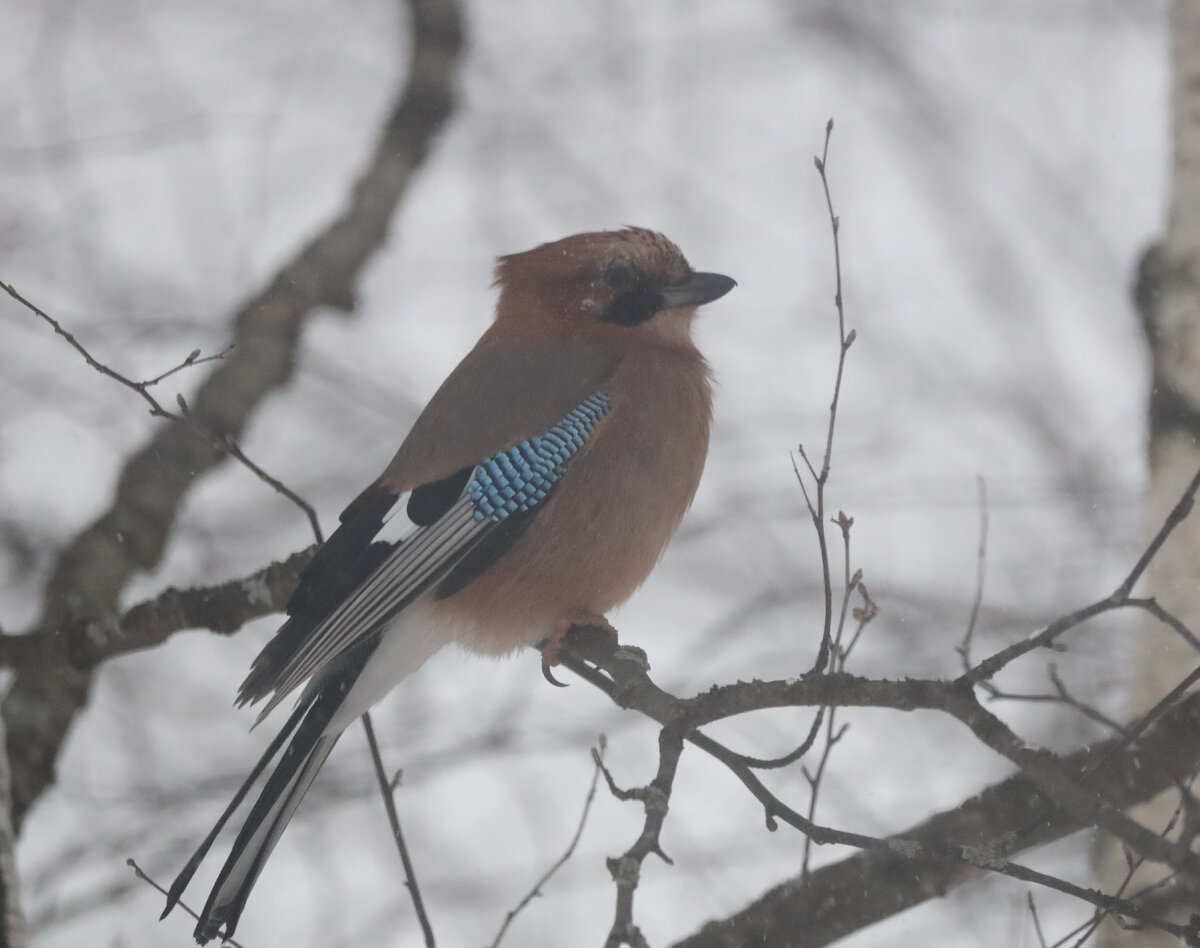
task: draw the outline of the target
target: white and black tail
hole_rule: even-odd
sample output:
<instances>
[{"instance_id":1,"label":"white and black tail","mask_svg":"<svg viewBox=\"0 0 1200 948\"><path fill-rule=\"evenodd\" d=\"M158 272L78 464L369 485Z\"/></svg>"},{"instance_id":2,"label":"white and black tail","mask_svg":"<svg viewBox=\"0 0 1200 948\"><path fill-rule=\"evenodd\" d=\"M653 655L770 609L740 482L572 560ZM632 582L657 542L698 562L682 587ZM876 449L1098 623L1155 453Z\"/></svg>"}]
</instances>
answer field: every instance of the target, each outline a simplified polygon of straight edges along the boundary
<instances>
[{"instance_id":1,"label":"white and black tail","mask_svg":"<svg viewBox=\"0 0 1200 948\"><path fill-rule=\"evenodd\" d=\"M287 745L254 803L218 876L193 933L198 943L203 944L216 937L231 938L252 888L273 848L339 737L342 730L329 731L329 725L374 649L376 642L352 663L348 663L306 694L210 832L172 884L163 918L173 909L214 840L283 747Z\"/></svg>"}]
</instances>

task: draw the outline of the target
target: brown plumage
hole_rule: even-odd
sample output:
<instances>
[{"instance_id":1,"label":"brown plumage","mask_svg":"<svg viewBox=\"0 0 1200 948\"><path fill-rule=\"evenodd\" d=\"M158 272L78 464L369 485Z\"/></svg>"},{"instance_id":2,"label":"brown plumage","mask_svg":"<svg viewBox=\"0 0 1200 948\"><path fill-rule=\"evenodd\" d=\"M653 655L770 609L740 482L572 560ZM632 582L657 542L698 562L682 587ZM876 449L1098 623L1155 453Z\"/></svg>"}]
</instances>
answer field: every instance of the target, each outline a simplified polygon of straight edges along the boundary
<instances>
[{"instance_id":1,"label":"brown plumage","mask_svg":"<svg viewBox=\"0 0 1200 948\"><path fill-rule=\"evenodd\" d=\"M495 271L499 297L494 322L434 395L383 474L346 509L340 527L312 561L288 607L289 619L256 660L239 694L243 702L271 696L264 714L307 679L299 706L251 780L291 735L291 742L246 821L196 927L197 940L231 934L262 864L342 730L442 646L452 643L493 656L550 638L554 645L572 622L595 621L631 595L653 568L692 500L704 465L711 418L710 372L689 334L696 307L724 295L735 283L727 277L693 271L678 248L659 233L630 228L575 236L502 258ZM211 834L171 888L170 910L213 838ZM411 518L412 529L400 538L395 527Z\"/></svg>"}]
</instances>

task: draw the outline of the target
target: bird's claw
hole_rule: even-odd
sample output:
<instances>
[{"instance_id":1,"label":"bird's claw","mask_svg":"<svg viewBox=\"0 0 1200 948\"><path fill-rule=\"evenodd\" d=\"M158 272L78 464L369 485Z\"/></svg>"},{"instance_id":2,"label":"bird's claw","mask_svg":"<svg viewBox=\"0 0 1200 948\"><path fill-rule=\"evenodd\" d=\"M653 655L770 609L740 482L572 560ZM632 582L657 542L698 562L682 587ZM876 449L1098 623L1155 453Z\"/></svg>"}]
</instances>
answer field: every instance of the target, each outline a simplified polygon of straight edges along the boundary
<instances>
[{"instance_id":1,"label":"bird's claw","mask_svg":"<svg viewBox=\"0 0 1200 948\"><path fill-rule=\"evenodd\" d=\"M551 670L551 665L547 662L543 660L542 667L542 673L547 682L556 687L563 688L568 687L568 683L562 682L555 678Z\"/></svg>"}]
</instances>

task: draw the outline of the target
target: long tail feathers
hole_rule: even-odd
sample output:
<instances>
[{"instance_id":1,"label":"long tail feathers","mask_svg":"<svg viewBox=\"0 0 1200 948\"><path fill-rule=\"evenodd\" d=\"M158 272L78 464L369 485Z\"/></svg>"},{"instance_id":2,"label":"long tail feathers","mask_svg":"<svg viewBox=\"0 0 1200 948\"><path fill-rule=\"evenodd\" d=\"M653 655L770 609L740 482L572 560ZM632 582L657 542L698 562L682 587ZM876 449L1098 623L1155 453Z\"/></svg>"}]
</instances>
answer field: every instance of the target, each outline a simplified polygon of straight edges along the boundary
<instances>
[{"instance_id":1,"label":"long tail feathers","mask_svg":"<svg viewBox=\"0 0 1200 948\"><path fill-rule=\"evenodd\" d=\"M275 765L244 822L215 883L193 934L201 946L214 938L231 939L251 891L265 863L345 727L401 679L412 673L446 642L445 632L419 619L402 629L392 627L363 641L320 674L301 695L300 702L215 825L172 884L163 917L172 910L220 832L274 760ZM376 660L384 667L371 673L366 666Z\"/></svg>"},{"instance_id":2,"label":"long tail feathers","mask_svg":"<svg viewBox=\"0 0 1200 948\"><path fill-rule=\"evenodd\" d=\"M168 893L167 903L159 919L164 919L173 910L197 869L221 831L288 738L297 727L310 705L305 703L298 706L264 753L212 829L176 877Z\"/></svg>"},{"instance_id":3,"label":"long tail feathers","mask_svg":"<svg viewBox=\"0 0 1200 948\"><path fill-rule=\"evenodd\" d=\"M194 935L201 946L217 936L226 939L232 937L242 910L264 864L340 735L325 733L327 726L345 696L344 690L336 686L324 688L295 710L213 828L171 886L163 918L174 907L216 837L290 735L291 740L265 784L240 831L200 916Z\"/></svg>"},{"instance_id":4,"label":"long tail feathers","mask_svg":"<svg viewBox=\"0 0 1200 948\"><path fill-rule=\"evenodd\" d=\"M286 756L272 776L242 829L209 897L194 933L197 943L202 944L217 936L227 939L232 937L244 906L264 864L340 735L320 736L306 753L300 753L294 742L289 751L298 750L294 759L300 766L291 766L294 760Z\"/></svg>"}]
</instances>

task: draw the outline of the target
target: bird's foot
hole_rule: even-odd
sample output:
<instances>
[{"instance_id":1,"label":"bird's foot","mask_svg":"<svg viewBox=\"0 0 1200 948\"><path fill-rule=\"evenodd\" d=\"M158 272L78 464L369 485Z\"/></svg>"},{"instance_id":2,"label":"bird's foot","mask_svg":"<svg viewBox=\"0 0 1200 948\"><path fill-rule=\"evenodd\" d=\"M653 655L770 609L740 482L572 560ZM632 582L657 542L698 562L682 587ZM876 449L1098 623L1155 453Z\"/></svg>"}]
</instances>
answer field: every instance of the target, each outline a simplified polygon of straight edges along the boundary
<instances>
[{"instance_id":1,"label":"bird's foot","mask_svg":"<svg viewBox=\"0 0 1200 948\"><path fill-rule=\"evenodd\" d=\"M556 627L541 645L543 675L549 683L558 687L567 687L566 683L557 681L550 669L560 663L559 653L566 637L572 628L579 627L595 628L611 636L614 642L618 640L618 632L604 616L584 611L579 611L571 615L567 620Z\"/></svg>"}]
</instances>

